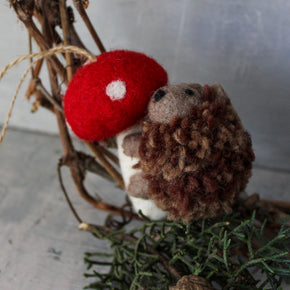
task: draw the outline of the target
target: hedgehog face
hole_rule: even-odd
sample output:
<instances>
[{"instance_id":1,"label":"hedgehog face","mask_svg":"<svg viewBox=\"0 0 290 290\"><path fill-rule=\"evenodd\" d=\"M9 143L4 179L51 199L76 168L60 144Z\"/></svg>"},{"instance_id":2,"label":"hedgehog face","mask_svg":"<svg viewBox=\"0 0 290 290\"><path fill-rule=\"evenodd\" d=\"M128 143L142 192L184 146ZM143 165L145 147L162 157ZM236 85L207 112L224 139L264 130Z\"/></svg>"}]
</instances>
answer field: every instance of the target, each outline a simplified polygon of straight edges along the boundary
<instances>
[{"instance_id":1,"label":"hedgehog face","mask_svg":"<svg viewBox=\"0 0 290 290\"><path fill-rule=\"evenodd\" d=\"M173 116L177 116L184 117L188 114L192 106L199 106L202 102L202 87L198 84L181 84L179 85L172 85L163 87L157 90L151 98L148 108L148 116L151 121L161 123L169 123Z\"/></svg>"}]
</instances>

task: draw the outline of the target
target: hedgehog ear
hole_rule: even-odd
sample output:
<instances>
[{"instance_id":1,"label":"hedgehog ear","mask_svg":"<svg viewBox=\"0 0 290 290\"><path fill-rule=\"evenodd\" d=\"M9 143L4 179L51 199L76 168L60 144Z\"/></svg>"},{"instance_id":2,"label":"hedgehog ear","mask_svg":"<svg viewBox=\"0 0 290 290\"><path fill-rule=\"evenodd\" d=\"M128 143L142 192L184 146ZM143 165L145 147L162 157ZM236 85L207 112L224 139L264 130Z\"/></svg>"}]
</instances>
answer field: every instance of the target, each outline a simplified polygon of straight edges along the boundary
<instances>
[{"instance_id":1,"label":"hedgehog ear","mask_svg":"<svg viewBox=\"0 0 290 290\"><path fill-rule=\"evenodd\" d=\"M218 84L213 84L211 87L211 88L214 92L215 97L216 101L221 102L225 102L223 101L228 100L228 97L225 91L221 85L217 83Z\"/></svg>"}]
</instances>

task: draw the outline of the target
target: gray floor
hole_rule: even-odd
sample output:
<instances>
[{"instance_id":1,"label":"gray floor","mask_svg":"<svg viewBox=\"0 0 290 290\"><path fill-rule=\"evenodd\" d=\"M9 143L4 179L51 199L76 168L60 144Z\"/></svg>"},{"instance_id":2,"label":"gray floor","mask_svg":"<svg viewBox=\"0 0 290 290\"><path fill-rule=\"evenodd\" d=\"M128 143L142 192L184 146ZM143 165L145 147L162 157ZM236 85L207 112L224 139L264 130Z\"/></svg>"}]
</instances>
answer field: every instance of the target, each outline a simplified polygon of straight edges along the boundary
<instances>
[{"instance_id":1,"label":"gray floor","mask_svg":"<svg viewBox=\"0 0 290 290\"><path fill-rule=\"evenodd\" d=\"M21 289L31 290L38 289L44 290L59 289L81 289L89 282L81 275L86 271L83 262L83 252L96 250L107 251L107 244L95 239L88 233L78 231L76 221L69 210L60 190L56 173L56 165L61 153L59 139L55 137L18 131L9 131L6 139L0 150L0 227L1 231L0 238L0 290ZM64 174L68 189L72 196L74 204L84 220L93 223L103 223L105 215L98 212L79 198L74 190L69 184L69 175L64 169ZM112 188L94 176L88 176L87 184L91 192L96 192L107 195L107 200L112 203L117 199L122 202L124 194Z\"/></svg>"},{"instance_id":2,"label":"gray floor","mask_svg":"<svg viewBox=\"0 0 290 290\"><path fill-rule=\"evenodd\" d=\"M0 149L0 227L1 231L0 240L0 289L23 289L27 290L36 289L48 290L53 289L80 289L88 283L81 275L86 271L83 262L83 255L84 251L108 251L106 243L97 240L88 234L77 230L77 223L68 208L61 193L56 174L56 165L61 153L60 143L58 137L15 130L10 130ZM255 167L251 181L248 187L248 193L259 192L263 197L278 199L290 200L290 172L286 170L273 170L263 167ZM69 185L69 174L64 170L67 185L76 207L83 219L89 222L103 223L105 215L95 210L78 197L73 187ZM88 175L87 184L91 192L96 192L106 198L108 202L115 202L117 197L118 202L122 203L123 193L93 175Z\"/></svg>"}]
</instances>

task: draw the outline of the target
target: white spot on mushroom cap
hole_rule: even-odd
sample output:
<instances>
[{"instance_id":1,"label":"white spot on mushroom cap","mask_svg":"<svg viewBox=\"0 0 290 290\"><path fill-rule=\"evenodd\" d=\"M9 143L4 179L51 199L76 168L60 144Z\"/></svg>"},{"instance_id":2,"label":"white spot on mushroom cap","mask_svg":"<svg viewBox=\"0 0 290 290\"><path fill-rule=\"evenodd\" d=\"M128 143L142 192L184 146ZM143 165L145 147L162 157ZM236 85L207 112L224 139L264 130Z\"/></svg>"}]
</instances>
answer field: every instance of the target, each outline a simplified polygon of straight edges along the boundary
<instances>
[{"instance_id":1,"label":"white spot on mushroom cap","mask_svg":"<svg viewBox=\"0 0 290 290\"><path fill-rule=\"evenodd\" d=\"M106 88L106 93L110 98L112 101L119 100L120 100L124 98L126 93L126 86L125 82L124 82L120 80L116 80L109 83Z\"/></svg>"}]
</instances>

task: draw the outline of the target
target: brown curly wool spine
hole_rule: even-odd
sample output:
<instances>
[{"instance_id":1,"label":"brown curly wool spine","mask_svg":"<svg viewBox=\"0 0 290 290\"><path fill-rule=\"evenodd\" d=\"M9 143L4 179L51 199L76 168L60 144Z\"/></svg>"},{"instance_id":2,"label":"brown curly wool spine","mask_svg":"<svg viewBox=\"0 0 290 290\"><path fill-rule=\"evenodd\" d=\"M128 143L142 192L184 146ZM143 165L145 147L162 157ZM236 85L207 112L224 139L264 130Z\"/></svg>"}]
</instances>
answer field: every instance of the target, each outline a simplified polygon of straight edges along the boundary
<instances>
[{"instance_id":1,"label":"brown curly wool spine","mask_svg":"<svg viewBox=\"0 0 290 290\"><path fill-rule=\"evenodd\" d=\"M143 125L143 132L140 146L141 166L145 177L149 182L149 197L154 199L158 207L168 212L168 218L172 220L182 220L185 224L191 220L206 217L213 217L225 212L229 214L232 205L240 192L244 189L251 174L252 163L254 159L250 135L245 131L237 114L233 108L229 99L224 99L220 101L209 86L205 86L203 92L203 103L197 107L193 106L190 111L189 116L183 118L174 116L169 124L163 124L146 121Z\"/></svg>"}]
</instances>

